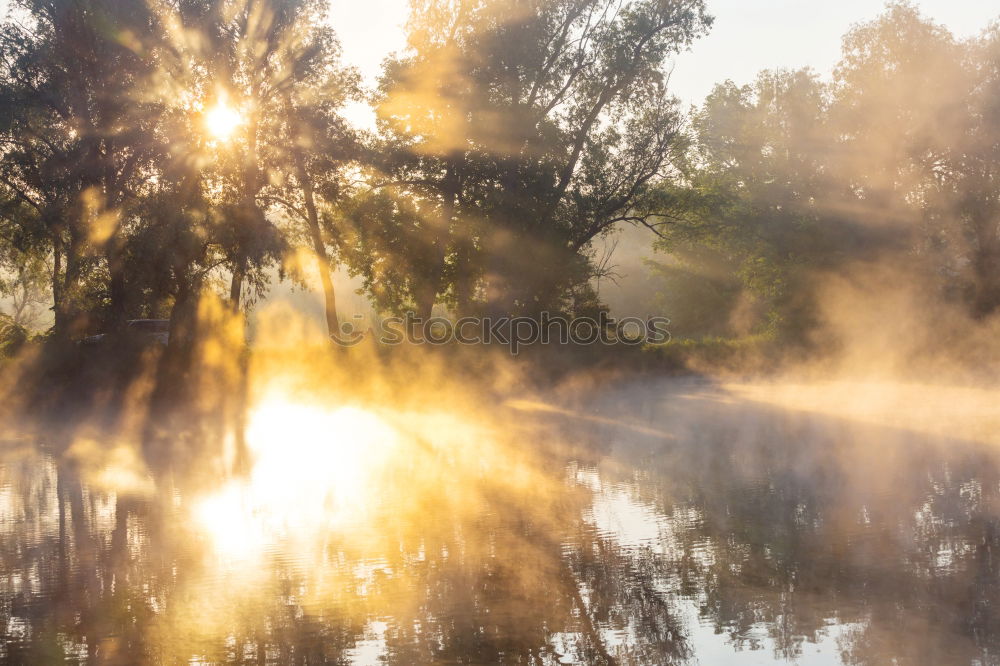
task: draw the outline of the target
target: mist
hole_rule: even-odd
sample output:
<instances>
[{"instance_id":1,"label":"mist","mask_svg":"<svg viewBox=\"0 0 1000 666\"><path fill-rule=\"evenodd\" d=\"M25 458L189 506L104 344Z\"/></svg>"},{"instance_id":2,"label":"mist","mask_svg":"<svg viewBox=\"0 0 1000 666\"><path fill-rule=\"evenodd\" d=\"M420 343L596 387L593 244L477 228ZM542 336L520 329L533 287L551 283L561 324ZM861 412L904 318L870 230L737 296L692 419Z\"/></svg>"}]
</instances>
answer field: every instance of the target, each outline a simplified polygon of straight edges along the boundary
<instances>
[{"instance_id":1,"label":"mist","mask_svg":"<svg viewBox=\"0 0 1000 666\"><path fill-rule=\"evenodd\" d=\"M829 663L982 664L1000 661L1000 577L993 557L1000 533L1000 22L960 36L902 1L848 28L834 69L772 68L747 83L722 80L691 106L671 77L728 16L702 0L413 0L403 33L376 45L371 30L339 36L338 14L320 0L13 2L0 32L0 662L9 663Z\"/></svg>"}]
</instances>

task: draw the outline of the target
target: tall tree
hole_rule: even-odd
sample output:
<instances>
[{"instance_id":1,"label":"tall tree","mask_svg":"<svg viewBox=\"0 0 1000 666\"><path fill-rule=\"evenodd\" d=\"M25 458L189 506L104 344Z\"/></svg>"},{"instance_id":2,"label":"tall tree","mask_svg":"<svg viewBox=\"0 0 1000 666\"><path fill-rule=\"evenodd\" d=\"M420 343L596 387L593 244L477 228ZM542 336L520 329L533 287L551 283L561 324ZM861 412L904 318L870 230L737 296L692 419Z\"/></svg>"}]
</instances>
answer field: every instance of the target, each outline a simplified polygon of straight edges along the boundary
<instances>
[{"instance_id":1,"label":"tall tree","mask_svg":"<svg viewBox=\"0 0 1000 666\"><path fill-rule=\"evenodd\" d=\"M37 212L15 196L0 204L0 299L6 300L4 309L13 324L31 330L37 329L42 320L42 314L49 304L48 293L49 276L51 269L48 263L48 245L38 222Z\"/></svg>"},{"instance_id":2,"label":"tall tree","mask_svg":"<svg viewBox=\"0 0 1000 666\"><path fill-rule=\"evenodd\" d=\"M1000 114L996 96L1000 88L1000 49L995 26L976 39L959 43L948 30L924 18L911 3L892 3L876 20L855 26L845 37L843 57L827 84L809 72L763 72L754 84L740 87L728 82L717 86L693 117L694 140L681 186L665 188L665 200L681 203L662 212L675 215L658 246L672 255L664 271L672 289L716 293L715 322L701 318L703 302L687 303L692 319L701 319L702 332L726 328L728 317L747 319L746 298L732 298L734 291L749 297L753 305L750 332L803 333L809 328L810 276L818 270L840 269L855 260L888 259L938 289L940 298L963 300L972 315L984 318L1000 310L1000 198L996 184L1000 178ZM670 302L678 307L685 299L675 293Z\"/></svg>"},{"instance_id":3,"label":"tall tree","mask_svg":"<svg viewBox=\"0 0 1000 666\"><path fill-rule=\"evenodd\" d=\"M380 279L381 264L406 264L418 272L411 275L404 304L427 317L435 301L442 299L462 311L483 306L495 311L532 313L548 307L560 307L592 274L589 243L620 222L651 223L653 212L645 206L653 183L667 176L679 145L680 115L666 88L668 56L685 48L711 24L701 0L646 1L578 0L519 2L512 0L473 0L454 2L430 0L413 4L408 55L390 62L384 72L378 108L381 140L378 186L415 203L394 206L396 238L359 230L354 239L383 239L358 254L382 257L379 261L355 264L377 295L394 291Z\"/></svg>"},{"instance_id":4,"label":"tall tree","mask_svg":"<svg viewBox=\"0 0 1000 666\"><path fill-rule=\"evenodd\" d=\"M286 175L281 202L292 214L304 222L308 239L307 245L312 250L323 290L327 328L330 335L339 334L339 320L332 276L330 247L335 249L340 205L352 188L349 180L350 166L358 157L358 146L355 133L339 114L345 102L359 95L358 73L339 64L339 47L331 30L317 27L310 32L298 62L300 77L284 91L285 139L284 171Z\"/></svg>"},{"instance_id":5,"label":"tall tree","mask_svg":"<svg viewBox=\"0 0 1000 666\"><path fill-rule=\"evenodd\" d=\"M318 0L255 0L225 1L211 0L193 27L206 38L193 45L185 44L203 64L199 87L206 95L206 114L217 108L229 108L238 127L225 142L219 141L216 173L222 203L228 207L230 223L229 266L231 272L230 299L236 309L251 296L242 294L247 282L256 295L267 281L266 268L280 258L287 241L275 226L283 211L305 218L311 246L318 260L331 320L336 321L335 302L329 278L329 262L319 230L318 191L333 197L338 168L348 157L345 146L347 131L337 115L340 107L356 90L356 76L339 64L339 48L331 30L324 26L326 4Z\"/></svg>"},{"instance_id":6,"label":"tall tree","mask_svg":"<svg viewBox=\"0 0 1000 666\"><path fill-rule=\"evenodd\" d=\"M803 331L809 316L803 309L810 271L831 267L852 248L871 240L844 211L853 195L848 184L830 170L837 153L829 119L831 96L828 88L810 70L762 72L754 83L740 87L730 82L717 85L691 119L694 142L688 154L683 183L664 186L663 201L673 203L663 211L672 221L659 229L658 249L672 256L659 270L666 279L663 305L687 335L721 331L728 334Z\"/></svg>"},{"instance_id":7,"label":"tall tree","mask_svg":"<svg viewBox=\"0 0 1000 666\"><path fill-rule=\"evenodd\" d=\"M911 2L893 2L877 20L857 26L844 38L844 57L835 74L836 95L835 122L842 138L843 173L859 193L869 217L881 216L911 226L915 248L925 259L927 271L931 276L945 276L946 285L964 292L972 314L982 318L1000 310L1000 197L997 186L1000 175L1000 114L996 97L1000 89L1000 49L996 25L977 39L959 43L947 29L925 18Z\"/></svg>"},{"instance_id":8,"label":"tall tree","mask_svg":"<svg viewBox=\"0 0 1000 666\"><path fill-rule=\"evenodd\" d=\"M127 283L124 257L128 231L135 218L135 208L153 173L152 164L162 153L162 143L155 127L163 105L150 88L156 68L154 43L160 32L156 16L145 3L110 0L90 2L18 0L13 7L18 20L8 20L1 35L3 60L1 97L4 160L0 175L6 189L35 211L49 234L54 261L53 282L57 334L65 336L86 310L102 310L80 302L86 270L99 270L106 275L94 296L106 305L103 318L112 326L122 326L127 315Z\"/></svg>"}]
</instances>

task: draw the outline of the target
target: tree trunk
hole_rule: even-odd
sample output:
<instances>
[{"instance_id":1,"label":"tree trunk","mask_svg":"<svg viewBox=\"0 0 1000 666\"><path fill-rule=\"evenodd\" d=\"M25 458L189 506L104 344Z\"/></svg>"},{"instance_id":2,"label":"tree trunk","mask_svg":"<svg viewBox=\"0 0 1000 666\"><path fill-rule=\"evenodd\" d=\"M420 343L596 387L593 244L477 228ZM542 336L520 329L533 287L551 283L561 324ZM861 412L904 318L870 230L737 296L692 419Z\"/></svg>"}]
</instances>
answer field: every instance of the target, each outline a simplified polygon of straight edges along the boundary
<instances>
[{"instance_id":1,"label":"tree trunk","mask_svg":"<svg viewBox=\"0 0 1000 666\"><path fill-rule=\"evenodd\" d=\"M240 310L242 285L246 273L247 259L240 249L239 254L236 260L236 264L233 269L230 288L229 300L233 311L237 312Z\"/></svg>"},{"instance_id":2,"label":"tree trunk","mask_svg":"<svg viewBox=\"0 0 1000 666\"><path fill-rule=\"evenodd\" d=\"M440 217L433 232L432 243L434 250L433 262L428 271L428 280L414 295L417 314L424 322L433 317L433 308L443 280L448 242L451 232L451 225L456 211L456 201L460 188L458 172L454 162L449 162L444 177L443 198Z\"/></svg>"},{"instance_id":3,"label":"tree trunk","mask_svg":"<svg viewBox=\"0 0 1000 666\"><path fill-rule=\"evenodd\" d=\"M63 328L65 323L62 316L62 300L61 283L62 261L62 240L57 231L53 236L53 267L51 281L52 298L53 302L54 329L54 333L57 338L60 338L64 332Z\"/></svg>"},{"instance_id":4,"label":"tree trunk","mask_svg":"<svg viewBox=\"0 0 1000 666\"><path fill-rule=\"evenodd\" d=\"M257 119L252 115L247 130L247 152L245 157L243 173L244 184L243 201L244 212L248 216L255 216L259 213L256 198L259 190L258 179L257 148ZM243 233L237 232L237 242L229 299L233 312L239 312L241 305L242 284L246 276L248 265L247 250L243 241Z\"/></svg>"},{"instance_id":5,"label":"tree trunk","mask_svg":"<svg viewBox=\"0 0 1000 666\"><path fill-rule=\"evenodd\" d=\"M975 228L978 246L973 262L974 280L973 314L978 318L987 318L1000 308L1000 226L992 209L987 214L980 214Z\"/></svg>"},{"instance_id":6,"label":"tree trunk","mask_svg":"<svg viewBox=\"0 0 1000 666\"><path fill-rule=\"evenodd\" d=\"M440 265L434 268L435 272L432 277L431 281L415 294L416 315L425 322L433 316L433 307L436 301L437 292L441 274Z\"/></svg>"},{"instance_id":7,"label":"tree trunk","mask_svg":"<svg viewBox=\"0 0 1000 666\"><path fill-rule=\"evenodd\" d=\"M110 243L110 247L107 253L107 257L109 272L110 310L110 318L111 330L119 333L123 332L126 326L127 314L127 298L128 294L124 264L123 249L119 247L120 243L113 239Z\"/></svg>"},{"instance_id":8,"label":"tree trunk","mask_svg":"<svg viewBox=\"0 0 1000 666\"><path fill-rule=\"evenodd\" d=\"M472 240L464 237L457 242L456 249L455 287L456 313L458 317L469 316L472 312L472 305L475 294L475 280L473 251Z\"/></svg>"},{"instance_id":9,"label":"tree trunk","mask_svg":"<svg viewBox=\"0 0 1000 666\"><path fill-rule=\"evenodd\" d=\"M442 224L443 228L438 230L433 241L435 255L432 264L428 270L427 279L423 284L414 289L414 298L416 310L415 314L423 322L428 321L433 315L433 308L436 302L438 292L443 280L447 239L448 235L447 230L448 219L443 219ZM418 333L422 326L414 325L413 332L414 339L419 339Z\"/></svg>"},{"instance_id":10,"label":"tree trunk","mask_svg":"<svg viewBox=\"0 0 1000 666\"><path fill-rule=\"evenodd\" d=\"M69 233L69 244L65 251L65 269L62 276L61 285L57 288L59 306L55 313L55 326L57 338L66 341L77 331L79 324L79 313L77 309L77 291L80 268L79 248L81 243L79 232L71 226ZM59 276L55 273L54 281L59 283Z\"/></svg>"},{"instance_id":11,"label":"tree trunk","mask_svg":"<svg viewBox=\"0 0 1000 666\"><path fill-rule=\"evenodd\" d=\"M339 335L339 320L337 311L336 298L330 268L330 264L319 223L312 182L306 170L303 156L299 148L295 148L294 153L297 175L303 194L311 239L324 294L326 322L329 336Z\"/></svg>"}]
</instances>

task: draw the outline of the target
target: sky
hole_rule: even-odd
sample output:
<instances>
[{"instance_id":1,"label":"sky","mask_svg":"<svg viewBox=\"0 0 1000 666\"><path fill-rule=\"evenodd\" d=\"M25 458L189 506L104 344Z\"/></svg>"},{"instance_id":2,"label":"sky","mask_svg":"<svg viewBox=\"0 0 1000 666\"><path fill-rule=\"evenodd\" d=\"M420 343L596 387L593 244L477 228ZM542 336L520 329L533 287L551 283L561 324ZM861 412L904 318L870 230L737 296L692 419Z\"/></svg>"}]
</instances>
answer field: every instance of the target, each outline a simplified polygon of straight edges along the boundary
<instances>
[{"instance_id":1,"label":"sky","mask_svg":"<svg viewBox=\"0 0 1000 666\"><path fill-rule=\"evenodd\" d=\"M686 103L699 103L716 83L729 78L738 83L747 83L762 69L810 66L821 73L828 73L838 60L841 36L855 23L870 20L880 13L885 4L882 0L706 0L710 13L715 16L715 24L710 34L696 43L691 51L678 57L671 81L675 93ZM331 0L331 21L342 42L345 60L359 67L369 82L374 83L384 56L405 46L404 31L408 0ZM994 0L916 0L916 4L925 15L945 25L961 38L975 35L991 21L1000 18L1000 8ZM10 0L0 0L0 16L5 15Z\"/></svg>"},{"instance_id":2,"label":"sky","mask_svg":"<svg viewBox=\"0 0 1000 666\"><path fill-rule=\"evenodd\" d=\"M708 7L716 19L710 35L695 43L691 51L678 56L671 82L675 94L687 103L700 103L716 83L730 79L739 84L751 82L758 72L765 69L811 67L821 74L830 73L839 59L841 39L853 24L873 19L881 13L885 5L881 0L708 0ZM946 26L959 38L975 36L993 20L1000 18L1000 4L986 0L921 0L915 3L924 15Z\"/></svg>"},{"instance_id":3,"label":"sky","mask_svg":"<svg viewBox=\"0 0 1000 666\"><path fill-rule=\"evenodd\" d=\"M830 72L839 58L841 39L853 24L869 20L880 14L885 4L880 0L708 0L709 12L716 17L711 33L677 58L671 82L674 93L686 104L700 103L716 83L731 79L740 84L750 82L761 69L811 67L821 74ZM404 48L403 26L406 16L407 0L331 0L331 21L340 36L346 61L359 67L368 81L374 82L382 59L390 53ZM1000 6L990 0L919 0L916 4L925 15L945 25L960 37L974 36L992 20L1000 18Z\"/></svg>"}]
</instances>

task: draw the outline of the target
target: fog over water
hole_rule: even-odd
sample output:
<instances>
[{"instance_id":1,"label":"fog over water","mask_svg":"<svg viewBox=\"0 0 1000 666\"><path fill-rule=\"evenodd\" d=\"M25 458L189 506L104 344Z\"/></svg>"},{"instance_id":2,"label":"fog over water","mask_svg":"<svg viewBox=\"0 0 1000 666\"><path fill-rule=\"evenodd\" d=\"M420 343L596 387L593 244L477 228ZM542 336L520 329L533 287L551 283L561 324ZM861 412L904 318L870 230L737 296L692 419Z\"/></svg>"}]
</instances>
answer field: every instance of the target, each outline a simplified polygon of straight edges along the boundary
<instances>
[{"instance_id":1,"label":"fog over water","mask_svg":"<svg viewBox=\"0 0 1000 666\"><path fill-rule=\"evenodd\" d=\"M36 33L5 21L0 80L0 347L0 664L971 664L1000 664L1000 24L977 2L807 3L676 0L414 0L412 22L396 0L334 5L311 0L134 3L25 2ZM669 318L670 341L552 344L432 343L400 324L396 343L370 334L376 318L415 312L426 318L591 320L600 315ZM51 98L84 108L111 89L106 128L85 130ZM132 32L96 20L90 3L133 8ZM131 68L134 86L100 57L76 58L96 43ZM77 60L93 67L79 89L63 73ZM346 325L367 335L335 345Z\"/></svg>"},{"instance_id":2,"label":"fog over water","mask_svg":"<svg viewBox=\"0 0 1000 666\"><path fill-rule=\"evenodd\" d=\"M257 458L246 479L191 487L157 468L141 469L122 454L89 469L57 454L57 440L7 442L0 471L0 506L3 654L5 661L37 663L54 657L130 664L139 653L159 662L324 661L343 663L535 662L544 663L994 663L1000 656L1000 632L995 608L1000 594L994 551L1000 544L1000 458L996 410L948 420L920 418L940 391L931 387L877 386L884 405L850 399L876 387L850 384L804 389L677 379L644 381L575 395L564 407L522 399L474 421L415 405L406 411L311 405L268 398L249 417L248 443Z\"/></svg>"}]
</instances>

